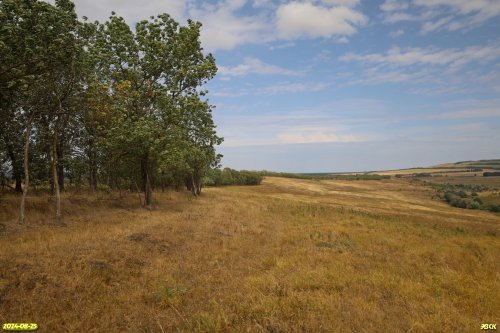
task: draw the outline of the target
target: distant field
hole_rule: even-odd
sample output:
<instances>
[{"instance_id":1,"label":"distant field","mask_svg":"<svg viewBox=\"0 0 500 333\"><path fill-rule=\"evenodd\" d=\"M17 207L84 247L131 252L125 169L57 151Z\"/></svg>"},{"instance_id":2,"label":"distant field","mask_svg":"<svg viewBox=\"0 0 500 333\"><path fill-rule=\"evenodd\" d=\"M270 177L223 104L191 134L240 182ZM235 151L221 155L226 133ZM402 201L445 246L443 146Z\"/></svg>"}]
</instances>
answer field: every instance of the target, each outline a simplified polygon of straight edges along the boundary
<instances>
[{"instance_id":1,"label":"distant field","mask_svg":"<svg viewBox=\"0 0 500 333\"><path fill-rule=\"evenodd\" d=\"M438 165L435 167L456 168L478 167L481 168L500 168L500 159L493 159L489 160L467 161L458 162L454 163L449 163Z\"/></svg>"},{"instance_id":2,"label":"distant field","mask_svg":"<svg viewBox=\"0 0 500 333\"><path fill-rule=\"evenodd\" d=\"M461 171L465 173L466 169L447 168L440 169L442 168L414 168L412 169L390 170L385 171L381 171L371 172L371 174L388 175L394 176L394 175L398 174L407 175L421 173L439 173L454 172Z\"/></svg>"},{"instance_id":3,"label":"distant field","mask_svg":"<svg viewBox=\"0 0 500 333\"><path fill-rule=\"evenodd\" d=\"M474 177L469 177L456 175L454 176L442 177L438 177L426 178L425 181L436 183L462 184L469 185L483 185L488 186L494 188L500 188L500 177L484 177L480 176Z\"/></svg>"},{"instance_id":4,"label":"distant field","mask_svg":"<svg viewBox=\"0 0 500 333\"><path fill-rule=\"evenodd\" d=\"M0 198L0 308L0 322L37 322L41 332L421 332L477 332L481 323L500 323L500 299L496 296L499 289L500 213L454 208L435 198L435 191L421 182L404 179L378 180L307 180L267 177L261 186L208 188L198 200L184 192L156 193L157 203L152 211L140 208L137 196L130 194L123 197L72 193L64 195L65 227L53 226L47 198L28 197L28 225L21 227L15 223L18 197L6 196Z\"/></svg>"}]
</instances>

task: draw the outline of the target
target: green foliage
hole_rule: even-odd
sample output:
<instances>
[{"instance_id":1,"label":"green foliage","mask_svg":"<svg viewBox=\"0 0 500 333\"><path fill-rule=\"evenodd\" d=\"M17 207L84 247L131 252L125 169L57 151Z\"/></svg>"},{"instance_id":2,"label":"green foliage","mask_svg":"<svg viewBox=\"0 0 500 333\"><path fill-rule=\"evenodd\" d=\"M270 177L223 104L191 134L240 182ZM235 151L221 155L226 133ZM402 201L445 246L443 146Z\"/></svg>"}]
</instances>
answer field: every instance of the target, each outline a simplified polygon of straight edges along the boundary
<instances>
[{"instance_id":1,"label":"green foliage","mask_svg":"<svg viewBox=\"0 0 500 333\"><path fill-rule=\"evenodd\" d=\"M241 185L260 185L263 179L262 172L254 171L243 170L239 171L232 169L228 168L220 169L217 168L208 170L203 179L204 185L209 186Z\"/></svg>"},{"instance_id":2,"label":"green foliage","mask_svg":"<svg viewBox=\"0 0 500 333\"><path fill-rule=\"evenodd\" d=\"M185 26L180 25L166 13L138 22L134 29L114 13L105 23L78 21L73 2L69 0L56 0L54 5L40 0L5 0L0 2L0 114L0 121L7 126L0 127L0 152L2 159L2 177L9 174L20 186L23 176L24 137L28 130L30 176L33 185L54 186L54 178L59 179L63 187L65 179L77 186L87 183L95 189L103 185L109 188L124 188L144 191L146 205L150 204L152 189L159 186L179 186L184 183L197 196L201 191L202 179L208 169L218 166L221 156L214 150L223 140L217 135L212 117L213 108L205 98L207 91L201 87L216 75L217 69L214 57L203 52L200 41L201 23L189 20Z\"/></svg>"},{"instance_id":3,"label":"green foliage","mask_svg":"<svg viewBox=\"0 0 500 333\"><path fill-rule=\"evenodd\" d=\"M485 205L479 196L482 192L492 190L488 187L483 185L447 184L427 183L425 184L432 187L440 194L442 194L442 198L449 204L454 207L466 209L475 209L488 210L494 212L500 211L500 205Z\"/></svg>"},{"instance_id":4,"label":"green foliage","mask_svg":"<svg viewBox=\"0 0 500 333\"><path fill-rule=\"evenodd\" d=\"M414 175L415 177L420 178L428 177L432 177L433 176L429 173L418 173Z\"/></svg>"},{"instance_id":5,"label":"green foliage","mask_svg":"<svg viewBox=\"0 0 500 333\"><path fill-rule=\"evenodd\" d=\"M500 176L500 172L484 172L483 175L485 177Z\"/></svg>"},{"instance_id":6,"label":"green foliage","mask_svg":"<svg viewBox=\"0 0 500 333\"><path fill-rule=\"evenodd\" d=\"M385 175L369 174L366 173L362 174L342 174L320 173L294 173L274 172L265 170L260 173L264 176L279 177L298 179L319 180L375 180L390 179L390 176Z\"/></svg>"}]
</instances>

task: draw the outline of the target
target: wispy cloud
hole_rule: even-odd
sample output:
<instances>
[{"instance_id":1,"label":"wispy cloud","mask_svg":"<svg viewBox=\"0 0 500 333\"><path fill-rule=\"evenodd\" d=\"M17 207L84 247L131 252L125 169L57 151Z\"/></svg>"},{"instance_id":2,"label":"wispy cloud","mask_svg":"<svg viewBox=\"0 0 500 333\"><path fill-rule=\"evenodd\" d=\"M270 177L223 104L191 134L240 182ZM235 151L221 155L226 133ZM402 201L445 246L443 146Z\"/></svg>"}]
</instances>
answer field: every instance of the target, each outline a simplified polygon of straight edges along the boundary
<instances>
[{"instance_id":1,"label":"wispy cloud","mask_svg":"<svg viewBox=\"0 0 500 333\"><path fill-rule=\"evenodd\" d=\"M326 82L301 83L283 82L263 88L257 91L257 94L271 95L288 93L309 92L316 92L325 90L329 88L330 84Z\"/></svg>"},{"instance_id":2,"label":"wispy cloud","mask_svg":"<svg viewBox=\"0 0 500 333\"><path fill-rule=\"evenodd\" d=\"M307 129L309 128L293 128L278 134L278 138L277 143L280 144L314 143L335 142L341 142L345 143L350 142L360 142L374 140L368 136L364 135L340 134L337 133L331 129L327 128Z\"/></svg>"},{"instance_id":3,"label":"wispy cloud","mask_svg":"<svg viewBox=\"0 0 500 333\"><path fill-rule=\"evenodd\" d=\"M398 30L390 32L390 36L394 38L396 38L404 35L405 33L405 31L401 29L398 29Z\"/></svg>"},{"instance_id":4,"label":"wispy cloud","mask_svg":"<svg viewBox=\"0 0 500 333\"><path fill-rule=\"evenodd\" d=\"M402 0L385 0L384 3L379 6L382 11L389 12L405 10L409 8L409 4L408 1Z\"/></svg>"},{"instance_id":5,"label":"wispy cloud","mask_svg":"<svg viewBox=\"0 0 500 333\"><path fill-rule=\"evenodd\" d=\"M340 61L359 61L365 63L371 63L395 66L424 65L447 65L453 68L458 68L470 62L479 61L477 62L491 61L500 57L500 45L489 45L487 46L473 46L462 49L451 48L447 49L425 48L410 48L402 49L398 47L394 47L390 49L385 53L375 53L362 55L353 53L349 53L340 57Z\"/></svg>"},{"instance_id":6,"label":"wispy cloud","mask_svg":"<svg viewBox=\"0 0 500 333\"><path fill-rule=\"evenodd\" d=\"M493 99L479 100L475 99L473 100L457 101L453 103L447 108L451 108L454 110L440 113L434 116L435 118L448 119L455 119L472 118L476 119L483 118L500 118L500 99Z\"/></svg>"},{"instance_id":7,"label":"wispy cloud","mask_svg":"<svg viewBox=\"0 0 500 333\"><path fill-rule=\"evenodd\" d=\"M361 75L350 79L346 85L359 84L379 84L405 82L416 84L426 83L426 86L413 90L417 94L457 93L466 90L475 91L480 89L484 91L493 89L499 82L498 76L488 74L498 74L498 70L487 69L489 73L484 72L487 65L500 58L500 45L494 44L481 46L472 46L461 49L455 48L441 49L432 47L426 48L404 48L394 47L383 53L375 53L363 54L349 53L342 56L338 60L345 62L356 62L362 66L363 70Z\"/></svg>"},{"instance_id":8,"label":"wispy cloud","mask_svg":"<svg viewBox=\"0 0 500 333\"><path fill-rule=\"evenodd\" d=\"M248 57L245 58L243 63L233 67L219 66L219 74L223 76L243 76L255 74L266 75L279 75L296 76L301 74L301 72L287 69L274 65L268 64L256 58Z\"/></svg>"},{"instance_id":9,"label":"wispy cloud","mask_svg":"<svg viewBox=\"0 0 500 333\"><path fill-rule=\"evenodd\" d=\"M413 0L410 7L409 1L397 0L386 0L380 7L383 13L385 23L394 23L402 21L417 21L421 22L421 33L425 34L436 31L443 30L451 31L460 30L468 30L480 26L492 18L500 16L500 1L496 0Z\"/></svg>"}]
</instances>

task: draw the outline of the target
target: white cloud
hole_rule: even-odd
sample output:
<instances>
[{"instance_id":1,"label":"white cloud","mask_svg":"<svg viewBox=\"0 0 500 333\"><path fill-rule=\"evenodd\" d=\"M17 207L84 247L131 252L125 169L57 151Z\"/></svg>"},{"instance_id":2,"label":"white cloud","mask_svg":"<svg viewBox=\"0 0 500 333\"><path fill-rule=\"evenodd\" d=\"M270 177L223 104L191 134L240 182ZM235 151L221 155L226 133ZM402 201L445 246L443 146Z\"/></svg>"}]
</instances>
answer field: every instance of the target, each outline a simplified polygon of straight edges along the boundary
<instances>
[{"instance_id":1,"label":"white cloud","mask_svg":"<svg viewBox=\"0 0 500 333\"><path fill-rule=\"evenodd\" d=\"M415 5L430 7L435 7L439 6L450 7L455 10L462 15L473 14L477 16L475 19L478 20L484 20L500 15L500 2L497 0L414 0Z\"/></svg>"},{"instance_id":2,"label":"white cloud","mask_svg":"<svg viewBox=\"0 0 500 333\"><path fill-rule=\"evenodd\" d=\"M399 11L408 9L409 5L407 1L390 0L386 0L381 6L380 4L380 10L388 12Z\"/></svg>"},{"instance_id":3,"label":"white cloud","mask_svg":"<svg viewBox=\"0 0 500 333\"><path fill-rule=\"evenodd\" d=\"M300 75L300 72L289 70L278 66L265 63L260 60L256 58L247 57L242 64L232 67L219 66L219 73L223 76L243 76L252 74L273 75L287 75L291 76Z\"/></svg>"},{"instance_id":4,"label":"white cloud","mask_svg":"<svg viewBox=\"0 0 500 333\"><path fill-rule=\"evenodd\" d=\"M323 3L327 5L340 6L354 7L358 5L360 2L360 0L322 0Z\"/></svg>"},{"instance_id":5,"label":"white cloud","mask_svg":"<svg viewBox=\"0 0 500 333\"><path fill-rule=\"evenodd\" d=\"M167 13L180 22L185 20L184 12L186 5L186 0L151 0L143 2L134 0L108 0L104 1L88 0L74 0L77 12L80 16L87 16L91 21L98 20L102 22L108 19L112 11L125 18L129 24L133 24L141 20L163 13Z\"/></svg>"},{"instance_id":6,"label":"white cloud","mask_svg":"<svg viewBox=\"0 0 500 333\"><path fill-rule=\"evenodd\" d=\"M343 134L339 134L328 128L324 128L312 129L297 127L299 128L291 128L284 132L278 134L278 144L290 144L311 143L334 142L358 142L367 141L370 139L366 136L361 135Z\"/></svg>"},{"instance_id":7,"label":"white cloud","mask_svg":"<svg viewBox=\"0 0 500 333\"><path fill-rule=\"evenodd\" d=\"M390 32L390 36L394 38L400 37L401 36L405 34L405 31L401 29L398 29L398 30Z\"/></svg>"},{"instance_id":8,"label":"white cloud","mask_svg":"<svg viewBox=\"0 0 500 333\"><path fill-rule=\"evenodd\" d=\"M345 36L343 36L337 39L337 41L338 43L343 44L347 44L349 41L349 39Z\"/></svg>"},{"instance_id":9,"label":"white cloud","mask_svg":"<svg viewBox=\"0 0 500 333\"><path fill-rule=\"evenodd\" d=\"M363 63L374 63L391 66L429 65L447 65L452 69L456 69L460 68L466 64L472 62L482 62L491 61L500 57L500 45L490 45L488 46L472 46L461 50L459 49L409 48L402 50L398 47L394 47L385 53L377 53L362 55L349 53L339 58L343 61L359 61Z\"/></svg>"},{"instance_id":10,"label":"white cloud","mask_svg":"<svg viewBox=\"0 0 500 333\"><path fill-rule=\"evenodd\" d=\"M267 8L271 8L275 6L273 0L253 0L252 2L252 6L255 8L260 8L258 7Z\"/></svg>"},{"instance_id":11,"label":"white cloud","mask_svg":"<svg viewBox=\"0 0 500 333\"><path fill-rule=\"evenodd\" d=\"M286 3L270 0L220 0L207 2L190 0L152 0L144 2L138 2L134 0L109 0L105 1L89 0L75 0L77 11L80 16L87 16L91 21L96 20L103 21L107 20L113 10L122 17L132 26L139 21L163 13L167 13L182 24L189 18L202 22L201 37L202 45L207 51L214 52L218 50L230 50L240 45L249 44L257 44L302 38L330 37L335 35L340 37L354 34L359 26L367 22L367 17L354 8L359 4L360 0L305 0L301 2L294 1ZM250 4L254 10L248 12L244 7Z\"/></svg>"},{"instance_id":12,"label":"white cloud","mask_svg":"<svg viewBox=\"0 0 500 333\"><path fill-rule=\"evenodd\" d=\"M442 28L451 22L454 18L453 16L447 16L434 21L428 21L423 23L421 28L421 32L425 34L434 31L438 30Z\"/></svg>"},{"instance_id":13,"label":"white cloud","mask_svg":"<svg viewBox=\"0 0 500 333\"><path fill-rule=\"evenodd\" d=\"M285 43L284 43L276 45L271 45L269 48L270 51L275 50L287 48L294 47L296 44L293 42L287 42Z\"/></svg>"},{"instance_id":14,"label":"white cloud","mask_svg":"<svg viewBox=\"0 0 500 333\"><path fill-rule=\"evenodd\" d=\"M221 133L226 139L222 145L227 147L234 146L261 145L288 144L331 142L357 142L374 140L380 137L375 134L360 130L356 124L347 124L339 125L339 119L335 115L321 114L311 110L298 112L293 112L285 114L264 114L257 117L252 117L240 114L233 116L231 120L220 123Z\"/></svg>"},{"instance_id":15,"label":"white cloud","mask_svg":"<svg viewBox=\"0 0 500 333\"><path fill-rule=\"evenodd\" d=\"M500 16L500 1L496 0L412 0L412 11L410 14L408 2L404 2L396 0L386 0L380 7L384 12L384 22L389 23L395 23L401 21L417 21L422 22L422 27L421 32L425 34L430 32L442 30L453 31L463 29L471 29L481 25L492 18Z\"/></svg>"},{"instance_id":16,"label":"white cloud","mask_svg":"<svg viewBox=\"0 0 500 333\"><path fill-rule=\"evenodd\" d=\"M217 5L205 5L201 7L192 5L189 9L189 16L195 18L203 23L201 34L202 45L209 51L224 50L229 50L241 44L266 42L274 39L274 36L268 32L273 30L271 24L267 18L263 15L243 16L235 14L245 3L246 1L227 0L218 3Z\"/></svg>"},{"instance_id":17,"label":"white cloud","mask_svg":"<svg viewBox=\"0 0 500 333\"><path fill-rule=\"evenodd\" d=\"M360 84L364 85L394 83L406 83L414 86L409 92L420 95L431 95L484 92L494 92L500 81L498 74L499 70L492 69L490 64L500 58L500 44L495 44L481 46L473 46L462 49L451 48L447 49L427 48L410 48L402 49L395 46L384 53L358 54L350 53L343 55L339 59L346 62L358 62L361 66L362 70L360 74L352 77L344 85L348 86Z\"/></svg>"},{"instance_id":18,"label":"white cloud","mask_svg":"<svg viewBox=\"0 0 500 333\"><path fill-rule=\"evenodd\" d=\"M334 35L353 35L356 31L356 27L364 24L369 20L362 13L346 6L335 6L330 8L319 5L294 1L280 6L276 12L278 36L287 39L293 39L307 37L313 38L320 37L330 37Z\"/></svg>"}]
</instances>

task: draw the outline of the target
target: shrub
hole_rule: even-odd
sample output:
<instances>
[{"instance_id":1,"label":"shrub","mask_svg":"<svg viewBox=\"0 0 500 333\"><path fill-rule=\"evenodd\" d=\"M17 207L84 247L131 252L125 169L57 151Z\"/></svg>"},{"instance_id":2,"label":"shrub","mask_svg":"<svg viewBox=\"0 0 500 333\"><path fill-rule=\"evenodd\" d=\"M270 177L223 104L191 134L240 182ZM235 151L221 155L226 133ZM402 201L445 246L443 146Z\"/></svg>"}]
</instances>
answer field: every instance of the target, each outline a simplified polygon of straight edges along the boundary
<instances>
[{"instance_id":1,"label":"shrub","mask_svg":"<svg viewBox=\"0 0 500 333\"><path fill-rule=\"evenodd\" d=\"M420 177L418 178L425 177L431 177L433 176L429 173L418 173L414 175L416 176L414 177Z\"/></svg>"},{"instance_id":2,"label":"shrub","mask_svg":"<svg viewBox=\"0 0 500 333\"><path fill-rule=\"evenodd\" d=\"M488 207L488 210L492 212L500 212L500 205L492 205Z\"/></svg>"},{"instance_id":3,"label":"shrub","mask_svg":"<svg viewBox=\"0 0 500 333\"><path fill-rule=\"evenodd\" d=\"M483 175L483 177L496 176L500 176L500 172L484 172Z\"/></svg>"},{"instance_id":4,"label":"shrub","mask_svg":"<svg viewBox=\"0 0 500 333\"><path fill-rule=\"evenodd\" d=\"M480 203L479 203L476 201L472 201L468 204L467 208L472 209L480 209L481 207Z\"/></svg>"},{"instance_id":5,"label":"shrub","mask_svg":"<svg viewBox=\"0 0 500 333\"><path fill-rule=\"evenodd\" d=\"M449 203L450 203L457 200L458 199L457 195L453 194L455 193L450 192L446 192L444 196L445 200Z\"/></svg>"}]
</instances>

